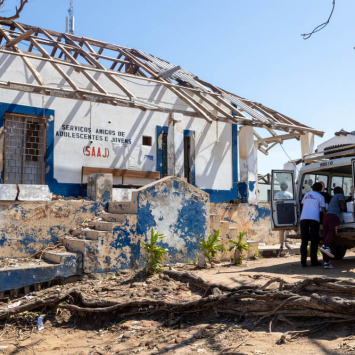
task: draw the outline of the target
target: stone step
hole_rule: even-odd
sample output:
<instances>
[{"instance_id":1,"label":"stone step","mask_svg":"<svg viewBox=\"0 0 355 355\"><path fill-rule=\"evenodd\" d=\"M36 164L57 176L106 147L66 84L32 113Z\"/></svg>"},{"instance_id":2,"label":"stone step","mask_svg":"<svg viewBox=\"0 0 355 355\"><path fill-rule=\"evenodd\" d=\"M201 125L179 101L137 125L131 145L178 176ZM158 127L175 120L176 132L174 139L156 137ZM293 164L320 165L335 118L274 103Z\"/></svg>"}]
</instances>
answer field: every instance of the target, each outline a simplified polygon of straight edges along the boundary
<instances>
[{"instance_id":1,"label":"stone step","mask_svg":"<svg viewBox=\"0 0 355 355\"><path fill-rule=\"evenodd\" d=\"M97 222L89 222L95 227L93 228L97 231L112 231L114 227L114 223L113 222L99 221Z\"/></svg>"},{"instance_id":2,"label":"stone step","mask_svg":"<svg viewBox=\"0 0 355 355\"><path fill-rule=\"evenodd\" d=\"M101 212L99 216L100 217L104 220L102 221L111 222L121 223L125 222L126 218L127 218L127 214L118 214L103 212Z\"/></svg>"},{"instance_id":3,"label":"stone step","mask_svg":"<svg viewBox=\"0 0 355 355\"><path fill-rule=\"evenodd\" d=\"M45 261L57 264L63 264L68 260L72 258L76 258L77 256L77 254L76 253L66 252L58 252L44 251L42 255L42 257Z\"/></svg>"},{"instance_id":4,"label":"stone step","mask_svg":"<svg viewBox=\"0 0 355 355\"><path fill-rule=\"evenodd\" d=\"M101 237L105 237L107 236L109 232L105 231L93 230L83 230L80 234L83 238L83 239L92 240L97 240Z\"/></svg>"},{"instance_id":5,"label":"stone step","mask_svg":"<svg viewBox=\"0 0 355 355\"><path fill-rule=\"evenodd\" d=\"M66 248L68 250L72 252L80 252L84 254L85 254L86 250L86 245L89 244L97 244L97 240L90 240L73 238L69 237L70 238L66 238L62 239L62 243Z\"/></svg>"},{"instance_id":6,"label":"stone step","mask_svg":"<svg viewBox=\"0 0 355 355\"><path fill-rule=\"evenodd\" d=\"M108 212L112 214L136 214L137 212L137 203L135 202L109 202L108 207Z\"/></svg>"}]
</instances>

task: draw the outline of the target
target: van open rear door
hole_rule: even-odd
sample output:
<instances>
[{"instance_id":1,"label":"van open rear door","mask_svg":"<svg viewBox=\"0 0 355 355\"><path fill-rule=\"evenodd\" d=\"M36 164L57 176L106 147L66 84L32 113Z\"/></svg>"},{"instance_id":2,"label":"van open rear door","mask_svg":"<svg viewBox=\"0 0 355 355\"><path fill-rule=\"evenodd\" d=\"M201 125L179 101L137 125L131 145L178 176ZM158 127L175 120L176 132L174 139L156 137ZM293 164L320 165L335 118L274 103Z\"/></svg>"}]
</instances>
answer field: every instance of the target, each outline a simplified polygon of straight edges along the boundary
<instances>
[{"instance_id":1,"label":"van open rear door","mask_svg":"<svg viewBox=\"0 0 355 355\"><path fill-rule=\"evenodd\" d=\"M290 229L290 227L296 227L298 223L297 202L295 193L294 172L286 170L272 170L271 187L271 212L273 227L273 229Z\"/></svg>"}]
</instances>

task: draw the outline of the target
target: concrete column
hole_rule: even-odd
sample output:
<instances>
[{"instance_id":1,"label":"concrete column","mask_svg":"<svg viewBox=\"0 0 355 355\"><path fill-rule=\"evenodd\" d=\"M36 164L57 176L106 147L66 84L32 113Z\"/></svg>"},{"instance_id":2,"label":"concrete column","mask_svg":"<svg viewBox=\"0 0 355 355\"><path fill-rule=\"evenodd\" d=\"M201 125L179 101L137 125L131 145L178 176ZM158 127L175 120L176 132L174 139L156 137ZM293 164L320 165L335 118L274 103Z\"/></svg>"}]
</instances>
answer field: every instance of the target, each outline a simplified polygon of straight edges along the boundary
<instances>
[{"instance_id":1,"label":"concrete column","mask_svg":"<svg viewBox=\"0 0 355 355\"><path fill-rule=\"evenodd\" d=\"M184 177L184 136L182 122L183 114L172 113L169 118L168 137L167 146L168 144L168 175L171 176Z\"/></svg>"},{"instance_id":2,"label":"concrete column","mask_svg":"<svg viewBox=\"0 0 355 355\"><path fill-rule=\"evenodd\" d=\"M312 133L307 133L301 136L301 147L302 157L307 154L310 154L314 152L314 134Z\"/></svg>"},{"instance_id":3,"label":"concrete column","mask_svg":"<svg viewBox=\"0 0 355 355\"><path fill-rule=\"evenodd\" d=\"M112 201L112 194L113 178L112 174L104 174L97 173L88 175L87 186L87 195L89 199L94 201L101 202L108 202Z\"/></svg>"},{"instance_id":4,"label":"concrete column","mask_svg":"<svg viewBox=\"0 0 355 355\"><path fill-rule=\"evenodd\" d=\"M258 178L257 155L257 149L254 143L253 127L249 126L244 126L240 128L239 137L239 164L240 180L238 183L238 197L244 202L254 204L258 204Z\"/></svg>"}]
</instances>

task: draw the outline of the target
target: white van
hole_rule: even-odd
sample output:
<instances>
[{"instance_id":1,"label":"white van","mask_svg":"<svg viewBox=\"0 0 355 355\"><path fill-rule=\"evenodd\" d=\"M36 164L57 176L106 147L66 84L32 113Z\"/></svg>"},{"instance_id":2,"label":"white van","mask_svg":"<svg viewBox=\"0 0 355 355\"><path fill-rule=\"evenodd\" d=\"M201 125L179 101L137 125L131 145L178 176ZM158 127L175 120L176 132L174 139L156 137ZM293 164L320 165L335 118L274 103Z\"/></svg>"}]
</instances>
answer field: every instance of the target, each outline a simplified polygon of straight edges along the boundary
<instances>
[{"instance_id":1,"label":"white van","mask_svg":"<svg viewBox=\"0 0 355 355\"><path fill-rule=\"evenodd\" d=\"M336 186L342 187L346 198L348 211L342 214L341 222L338 233L334 239L332 251L336 259L343 259L347 249L355 247L355 238L354 199L353 193L355 162L355 145L348 145L329 149L322 152L310 154L303 157L302 161L305 165L300 169L296 184L294 181L294 172L285 170L273 170L271 182L271 200L272 230L293 230L293 234L288 235L287 238L300 239L300 220L301 202L304 195L311 190L311 186L316 182L320 182L323 186L322 194L328 204L334 193L333 191ZM281 192L281 185L284 189L287 184L287 192ZM320 236L322 239L322 224L320 230Z\"/></svg>"}]
</instances>

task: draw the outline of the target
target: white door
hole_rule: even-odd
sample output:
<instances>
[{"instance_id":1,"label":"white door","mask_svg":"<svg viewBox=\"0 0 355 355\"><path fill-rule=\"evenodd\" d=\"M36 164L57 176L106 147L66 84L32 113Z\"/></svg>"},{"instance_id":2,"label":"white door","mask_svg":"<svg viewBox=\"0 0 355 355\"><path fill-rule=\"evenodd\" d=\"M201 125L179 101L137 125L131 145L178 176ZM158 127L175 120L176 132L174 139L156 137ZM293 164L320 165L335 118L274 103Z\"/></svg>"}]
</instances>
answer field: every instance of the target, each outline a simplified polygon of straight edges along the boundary
<instances>
[{"instance_id":1,"label":"white door","mask_svg":"<svg viewBox=\"0 0 355 355\"><path fill-rule=\"evenodd\" d=\"M288 227L296 227L298 222L297 203L295 194L294 173L293 171L283 170L272 170L271 189L271 210L273 229L291 229Z\"/></svg>"}]
</instances>

